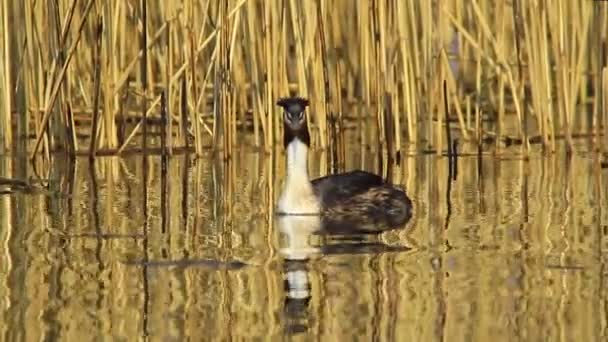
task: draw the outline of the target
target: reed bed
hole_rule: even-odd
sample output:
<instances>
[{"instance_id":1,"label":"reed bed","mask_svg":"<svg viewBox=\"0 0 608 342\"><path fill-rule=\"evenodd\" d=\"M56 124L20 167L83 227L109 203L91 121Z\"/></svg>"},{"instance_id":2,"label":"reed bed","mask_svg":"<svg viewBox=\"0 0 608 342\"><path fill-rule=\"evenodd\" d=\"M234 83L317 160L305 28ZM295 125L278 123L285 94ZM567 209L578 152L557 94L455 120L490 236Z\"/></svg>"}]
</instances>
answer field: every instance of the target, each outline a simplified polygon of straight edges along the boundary
<instances>
[{"instance_id":1,"label":"reed bed","mask_svg":"<svg viewBox=\"0 0 608 342\"><path fill-rule=\"evenodd\" d=\"M144 151L170 153L193 151L200 156L205 148L217 149L228 159L239 144L253 144L270 153L281 139L280 110L274 105L278 97L294 94L310 97L313 144L329 151L334 162L344 158L344 129L357 129L362 146L377 145L398 157L405 145L441 154L458 139L463 145L480 147L490 141L498 152L505 145L520 144L525 155L531 143L540 143L549 152L556 150L556 140L563 139L570 151L576 138L589 137L598 151L608 146L608 112L606 108L608 88L608 3L599 1L448 0L419 2L391 0L332 1L188 0L175 1L129 0L61 0L48 2L33 0L15 1L3 0L0 9L1 36L0 47L0 146L5 152L20 138L28 138L30 155L61 150L91 156Z\"/></svg>"}]
</instances>

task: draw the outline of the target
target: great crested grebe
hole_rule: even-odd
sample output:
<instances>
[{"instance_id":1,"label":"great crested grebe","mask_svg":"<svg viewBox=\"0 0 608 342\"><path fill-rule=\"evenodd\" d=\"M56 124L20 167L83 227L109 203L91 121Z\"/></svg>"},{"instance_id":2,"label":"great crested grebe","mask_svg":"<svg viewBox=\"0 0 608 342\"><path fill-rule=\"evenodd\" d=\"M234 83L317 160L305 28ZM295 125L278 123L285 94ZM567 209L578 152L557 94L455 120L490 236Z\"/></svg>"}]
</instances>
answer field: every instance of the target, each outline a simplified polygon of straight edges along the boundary
<instances>
[{"instance_id":1,"label":"great crested grebe","mask_svg":"<svg viewBox=\"0 0 608 342\"><path fill-rule=\"evenodd\" d=\"M284 141L287 157L287 175L285 184L278 203L278 213L284 215L320 215L323 227L333 232L349 232L355 227L358 232L375 233L401 226L411 217L412 203L403 190L387 182L380 176L359 170L317 178L311 181L308 175L308 152L310 141L306 116L304 112L309 103L307 99L299 97L291 97L278 100L277 105L283 107Z\"/></svg>"}]
</instances>

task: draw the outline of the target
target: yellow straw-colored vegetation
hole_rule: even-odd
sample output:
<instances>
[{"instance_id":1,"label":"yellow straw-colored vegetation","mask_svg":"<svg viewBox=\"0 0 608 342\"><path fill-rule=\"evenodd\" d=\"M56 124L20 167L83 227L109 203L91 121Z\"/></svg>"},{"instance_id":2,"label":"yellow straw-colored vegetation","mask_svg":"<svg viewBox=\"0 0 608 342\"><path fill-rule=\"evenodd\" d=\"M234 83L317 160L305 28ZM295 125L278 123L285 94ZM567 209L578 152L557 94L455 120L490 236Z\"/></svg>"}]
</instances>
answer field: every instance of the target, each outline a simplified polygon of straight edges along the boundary
<instances>
[{"instance_id":1,"label":"yellow straw-colored vegetation","mask_svg":"<svg viewBox=\"0 0 608 342\"><path fill-rule=\"evenodd\" d=\"M360 144L377 146L399 154L405 145L442 154L449 144L446 131L465 144L492 143L498 151L504 145L520 144L525 155L531 142L542 144L546 151L553 151L561 139L570 150L576 138L590 138L598 151L608 144L608 3L599 1L499 0L374 1L328 0L175 0L92 0L22 1L2 0L0 8L0 147L5 154L19 138L29 138L28 153L34 154L63 150L73 154L100 155L160 151L170 153L189 150L201 154L204 148L215 148L229 159L235 147L250 143L269 152L278 144L282 130L276 99L290 94L310 97L313 143L320 148L343 150L345 128L359 130Z\"/></svg>"}]
</instances>

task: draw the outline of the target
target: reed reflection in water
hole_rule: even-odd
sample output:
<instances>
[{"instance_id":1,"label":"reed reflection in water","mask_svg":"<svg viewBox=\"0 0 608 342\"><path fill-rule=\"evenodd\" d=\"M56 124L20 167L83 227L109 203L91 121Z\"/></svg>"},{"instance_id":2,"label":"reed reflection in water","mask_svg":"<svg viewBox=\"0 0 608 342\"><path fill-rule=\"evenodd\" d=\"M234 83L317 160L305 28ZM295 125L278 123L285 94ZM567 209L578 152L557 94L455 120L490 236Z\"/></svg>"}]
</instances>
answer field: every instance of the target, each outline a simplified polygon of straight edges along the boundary
<instances>
[{"instance_id":1,"label":"reed reflection in water","mask_svg":"<svg viewBox=\"0 0 608 342\"><path fill-rule=\"evenodd\" d=\"M608 225L606 183L608 172L581 145L570 160L561 153L546 156L535 150L527 163L517 157L517 150L506 149L501 157L459 157L456 180L449 180L447 158L434 155L407 156L389 169L395 182L404 184L415 204L414 215L406 228L376 237L319 236L311 219L277 218L272 209L283 174L283 159L242 148L229 164L207 155L196 160L186 156L150 157L145 164L141 157L99 158L91 165L87 159L78 159L73 163L56 157L50 165L37 164L37 169L50 191L0 195L0 240L4 246L0 266L0 327L2 340L72 340L111 336L115 339L220 340L258 338L264 340L306 339L414 341L565 340L599 341L608 338L605 273ZM376 154L365 150L350 151L347 167L380 171ZM23 172L24 163L18 159L0 159L0 171L15 178L33 176ZM313 152L312 177L326 173L321 152Z\"/></svg>"}]
</instances>

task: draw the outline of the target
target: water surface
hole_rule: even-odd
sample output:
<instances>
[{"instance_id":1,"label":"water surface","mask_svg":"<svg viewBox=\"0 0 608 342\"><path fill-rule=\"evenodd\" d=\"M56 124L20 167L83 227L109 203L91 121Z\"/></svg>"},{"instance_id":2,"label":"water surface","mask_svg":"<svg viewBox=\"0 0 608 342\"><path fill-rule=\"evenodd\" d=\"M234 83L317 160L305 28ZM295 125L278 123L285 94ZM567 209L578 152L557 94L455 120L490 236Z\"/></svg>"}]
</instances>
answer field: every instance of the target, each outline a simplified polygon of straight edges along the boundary
<instances>
[{"instance_id":1,"label":"water surface","mask_svg":"<svg viewBox=\"0 0 608 342\"><path fill-rule=\"evenodd\" d=\"M198 159L174 155L163 165L160 157L149 157L145 166L141 156L100 158L92 165L84 158L71 163L59 157L37 170L50 191L25 193L21 191L0 195L0 240L3 246L0 267L0 334L3 340L89 340L100 337L115 340L285 340L488 341L599 341L607 339L606 251L608 247L607 169L601 169L595 155L581 145L569 160L562 151L549 156L535 150L525 163L516 148L504 150L498 157L459 157L456 179L449 180L447 158L428 154L406 156L389 170L395 182L405 185L415 204L413 219L404 228L375 238L342 237L310 238L307 222L279 222L272 210L284 173L282 155L270 156L244 148L227 164L207 154ZM355 150L349 153L347 167L378 171L376 152ZM0 169L5 177L25 175L22 161L3 157ZM326 174L325 154L313 152L312 175Z\"/></svg>"}]
</instances>

